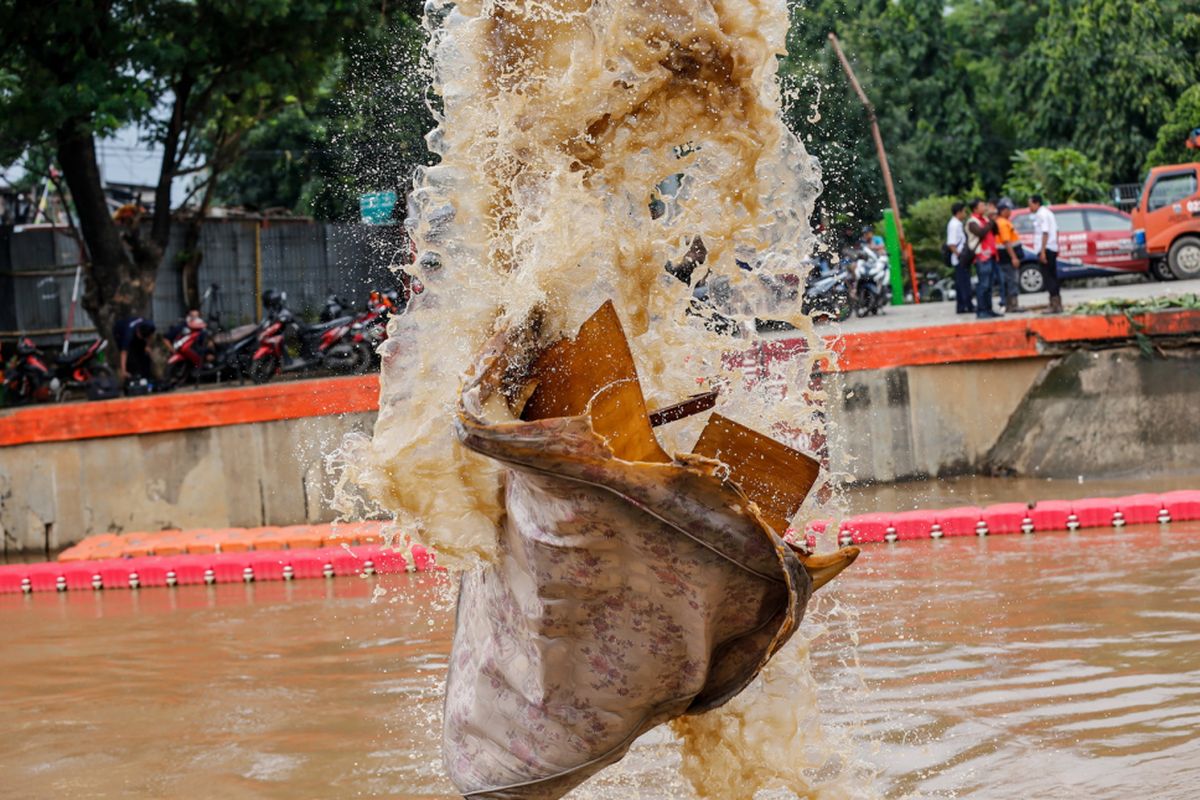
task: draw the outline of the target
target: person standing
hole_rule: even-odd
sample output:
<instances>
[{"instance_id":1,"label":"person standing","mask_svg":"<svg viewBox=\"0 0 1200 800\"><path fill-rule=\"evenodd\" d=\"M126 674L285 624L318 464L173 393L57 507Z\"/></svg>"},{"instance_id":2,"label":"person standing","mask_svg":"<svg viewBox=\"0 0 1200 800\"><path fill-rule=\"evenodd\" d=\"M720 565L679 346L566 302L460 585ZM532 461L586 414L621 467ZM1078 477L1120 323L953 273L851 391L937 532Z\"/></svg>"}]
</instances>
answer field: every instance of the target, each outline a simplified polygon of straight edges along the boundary
<instances>
[{"instance_id":1,"label":"person standing","mask_svg":"<svg viewBox=\"0 0 1200 800\"><path fill-rule=\"evenodd\" d=\"M970 260L965 250L966 244L966 236L964 228L964 220L967 214L966 204L957 200L951 207L952 215L947 224L944 251L947 258L946 264L954 269L954 282L956 297L956 313L974 313L975 310L970 281Z\"/></svg>"},{"instance_id":2,"label":"person standing","mask_svg":"<svg viewBox=\"0 0 1200 800\"><path fill-rule=\"evenodd\" d=\"M976 294L976 318L981 319L991 319L1000 316L992 310L992 296L996 257L996 243L993 224L986 216L987 204L983 199L977 199L970 204L972 214L966 224L967 249L973 253L977 279Z\"/></svg>"},{"instance_id":3,"label":"person standing","mask_svg":"<svg viewBox=\"0 0 1200 800\"><path fill-rule=\"evenodd\" d=\"M1023 254L1023 250L1010 218L1015 206L1009 198L1002 198L997 204L996 231L998 260L999 264L998 271L1000 294L1005 300L1006 313L1013 313L1021 311L1018 300L1019 290L1019 267Z\"/></svg>"},{"instance_id":4,"label":"person standing","mask_svg":"<svg viewBox=\"0 0 1200 800\"><path fill-rule=\"evenodd\" d=\"M1038 254L1039 263L1050 299L1049 309L1044 313L1051 314L1063 313L1063 309L1057 272L1057 260L1059 248L1057 223L1053 212L1044 205L1042 196L1034 194L1030 197L1029 206L1033 216L1034 230L1034 247Z\"/></svg>"}]
</instances>

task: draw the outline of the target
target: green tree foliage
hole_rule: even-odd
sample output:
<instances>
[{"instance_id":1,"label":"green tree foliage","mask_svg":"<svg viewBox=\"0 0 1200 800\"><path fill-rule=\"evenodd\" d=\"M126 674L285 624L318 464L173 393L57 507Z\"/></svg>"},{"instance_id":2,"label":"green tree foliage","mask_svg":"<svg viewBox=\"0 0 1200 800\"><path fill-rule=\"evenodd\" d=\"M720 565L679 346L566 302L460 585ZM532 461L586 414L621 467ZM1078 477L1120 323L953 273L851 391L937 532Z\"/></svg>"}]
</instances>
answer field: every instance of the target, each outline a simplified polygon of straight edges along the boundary
<instances>
[{"instance_id":1,"label":"green tree foliage","mask_svg":"<svg viewBox=\"0 0 1200 800\"><path fill-rule=\"evenodd\" d=\"M1200 152L1186 147L1185 142L1192 131L1200 126L1200 83L1188 88L1181 96L1158 131L1156 144L1147 157L1144 166L1146 170L1156 166L1200 160Z\"/></svg>"},{"instance_id":2,"label":"green tree foliage","mask_svg":"<svg viewBox=\"0 0 1200 800\"><path fill-rule=\"evenodd\" d=\"M1012 167L1005 185L1005 191L1016 203L1025 203L1032 194L1042 195L1048 203L1082 202L1100 200L1105 196L1106 184L1101 178L1103 170L1100 163L1071 148L1054 149L1044 148L1036 148L1016 152L1012 157Z\"/></svg>"},{"instance_id":3,"label":"green tree foliage","mask_svg":"<svg viewBox=\"0 0 1200 800\"><path fill-rule=\"evenodd\" d=\"M1103 165L1102 177L1110 181L1134 181L1179 94L1197 80L1197 32L1200 28L1200 8L1186 0L1054 0L1036 30L1036 35L1018 64L1016 85L1024 143L1047 147L1067 146L1086 153Z\"/></svg>"},{"instance_id":4,"label":"green tree foliage","mask_svg":"<svg viewBox=\"0 0 1200 800\"><path fill-rule=\"evenodd\" d=\"M0 156L7 165L34 147L51 147L65 178L88 252L84 306L105 332L119 317L146 313L171 225L170 191L173 179L189 173L206 176L199 186L210 199L222 171L237 157L245 135L257 122L302 99L317 84L345 36L368 26L375 12L367 0L64 0L50 3L0 0ZM116 223L107 209L96 153L96 139L136 121L163 150L153 216L149 225Z\"/></svg>"},{"instance_id":5,"label":"green tree foliage","mask_svg":"<svg viewBox=\"0 0 1200 800\"><path fill-rule=\"evenodd\" d=\"M936 269L943 271L942 245L945 241L946 227L951 215L951 207L958 197L943 195L930 195L911 204L908 208L905 223L905 233L913 248L914 260L919 270L923 271Z\"/></svg>"},{"instance_id":6,"label":"green tree foliage","mask_svg":"<svg viewBox=\"0 0 1200 800\"><path fill-rule=\"evenodd\" d=\"M788 55L781 66L790 103L786 119L823 166L826 189L825 206L834 222L841 210L860 223L877 219L886 201L866 117L824 39L829 30L837 33L878 115L903 212L922 196L966 194L977 178L987 194L1000 194L1017 150L1072 148L1101 165L1100 181L1133 182L1183 89L1200 81L1200 7L1192 0L869 0L798 0L793 6Z\"/></svg>"},{"instance_id":7,"label":"green tree foliage","mask_svg":"<svg viewBox=\"0 0 1200 800\"><path fill-rule=\"evenodd\" d=\"M283 113L264 120L249 132L244 153L224 179L219 199L224 203L261 208L280 207L326 219L352 220L358 217L357 196L364 191L395 189L403 193L416 166L432 163L423 137L435 125L424 99L428 81L419 64L425 36L419 22L420 4L412 3L389 14L387 20L348 42L342 55L333 63L312 102L290 107Z\"/></svg>"},{"instance_id":8,"label":"green tree foliage","mask_svg":"<svg viewBox=\"0 0 1200 800\"><path fill-rule=\"evenodd\" d=\"M797 3L792 6L787 58L779 65L785 100L785 120L820 163L824 185L818 212L825 222L837 228L856 228L879 218L884 190L867 120L827 42L828 32L836 32L850 49L856 21L874 14L882 4L865 0L830 0L826 1Z\"/></svg>"}]
</instances>

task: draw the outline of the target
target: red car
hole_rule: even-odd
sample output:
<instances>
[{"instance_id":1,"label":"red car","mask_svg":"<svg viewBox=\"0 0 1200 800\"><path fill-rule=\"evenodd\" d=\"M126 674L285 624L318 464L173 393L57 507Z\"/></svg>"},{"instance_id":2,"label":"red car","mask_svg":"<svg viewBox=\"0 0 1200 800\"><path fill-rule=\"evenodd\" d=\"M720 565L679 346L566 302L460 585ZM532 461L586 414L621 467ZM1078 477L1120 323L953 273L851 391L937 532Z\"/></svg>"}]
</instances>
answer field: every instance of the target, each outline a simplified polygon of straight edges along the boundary
<instances>
[{"instance_id":1,"label":"red car","mask_svg":"<svg viewBox=\"0 0 1200 800\"><path fill-rule=\"evenodd\" d=\"M1099 204L1063 204L1048 206L1055 215L1059 231L1058 277L1060 281L1083 278L1147 272L1150 265L1148 258L1137 258L1134 254L1131 216L1119 210ZM1028 208L1014 210L1011 220L1025 250L1025 256L1021 263L1018 282L1022 291L1026 293L1044 291L1044 282L1033 245L1033 219Z\"/></svg>"}]
</instances>

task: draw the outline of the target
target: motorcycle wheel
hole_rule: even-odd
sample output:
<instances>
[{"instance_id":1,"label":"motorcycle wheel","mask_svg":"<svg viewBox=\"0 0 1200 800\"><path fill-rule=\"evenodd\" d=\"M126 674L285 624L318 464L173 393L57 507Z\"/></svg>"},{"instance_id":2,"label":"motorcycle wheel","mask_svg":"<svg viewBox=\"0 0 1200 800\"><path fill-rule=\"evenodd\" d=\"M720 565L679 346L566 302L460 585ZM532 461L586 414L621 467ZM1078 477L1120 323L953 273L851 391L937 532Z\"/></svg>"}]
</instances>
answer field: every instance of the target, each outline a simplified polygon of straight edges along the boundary
<instances>
[{"instance_id":1,"label":"motorcycle wheel","mask_svg":"<svg viewBox=\"0 0 1200 800\"><path fill-rule=\"evenodd\" d=\"M68 381L63 381L55 397L56 402L62 402L74 399L89 399L88 390L94 381L105 379L112 384L116 384L116 377L114 371L105 364L94 364L88 368L89 373L87 379L81 383L76 383ZM77 396L72 394L78 392Z\"/></svg>"},{"instance_id":2,"label":"motorcycle wheel","mask_svg":"<svg viewBox=\"0 0 1200 800\"><path fill-rule=\"evenodd\" d=\"M872 312L873 306L869 291L863 287L858 293L857 301L854 305L854 311L857 317L864 318Z\"/></svg>"},{"instance_id":3,"label":"motorcycle wheel","mask_svg":"<svg viewBox=\"0 0 1200 800\"><path fill-rule=\"evenodd\" d=\"M843 293L835 296L834 305L834 317L839 322L843 322L851 317L852 311L852 304L848 293Z\"/></svg>"},{"instance_id":4,"label":"motorcycle wheel","mask_svg":"<svg viewBox=\"0 0 1200 800\"><path fill-rule=\"evenodd\" d=\"M191 376L192 370L192 366L190 362L184 361L180 361L168 364L165 379L165 383L168 389L173 389L187 382Z\"/></svg>"},{"instance_id":5,"label":"motorcycle wheel","mask_svg":"<svg viewBox=\"0 0 1200 800\"><path fill-rule=\"evenodd\" d=\"M267 356L267 357L253 360L250 369L250 376L252 381L257 384L262 384L270 381L278 370L279 364L278 358L274 356Z\"/></svg>"},{"instance_id":6,"label":"motorcycle wheel","mask_svg":"<svg viewBox=\"0 0 1200 800\"><path fill-rule=\"evenodd\" d=\"M366 374L372 370L375 355L371 347L364 342L358 342L353 345L353 355L351 371L356 374Z\"/></svg>"}]
</instances>

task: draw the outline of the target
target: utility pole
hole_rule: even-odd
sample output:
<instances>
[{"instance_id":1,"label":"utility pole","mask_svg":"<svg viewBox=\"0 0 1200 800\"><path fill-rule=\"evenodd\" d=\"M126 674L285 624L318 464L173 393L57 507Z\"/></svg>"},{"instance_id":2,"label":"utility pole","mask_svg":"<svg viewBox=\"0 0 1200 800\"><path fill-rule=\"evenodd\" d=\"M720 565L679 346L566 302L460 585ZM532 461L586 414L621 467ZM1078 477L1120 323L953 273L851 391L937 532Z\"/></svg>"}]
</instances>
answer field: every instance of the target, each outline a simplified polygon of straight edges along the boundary
<instances>
[{"instance_id":1,"label":"utility pole","mask_svg":"<svg viewBox=\"0 0 1200 800\"><path fill-rule=\"evenodd\" d=\"M902 258L906 261L912 285L914 303L919 303L919 290L912 250L905 237L889 165L874 107L863 90L848 60L840 46L840 42L834 32L829 32L828 38L852 87L858 96L864 107L871 125L872 133L882 171L882 175L900 244Z\"/></svg>"}]
</instances>

